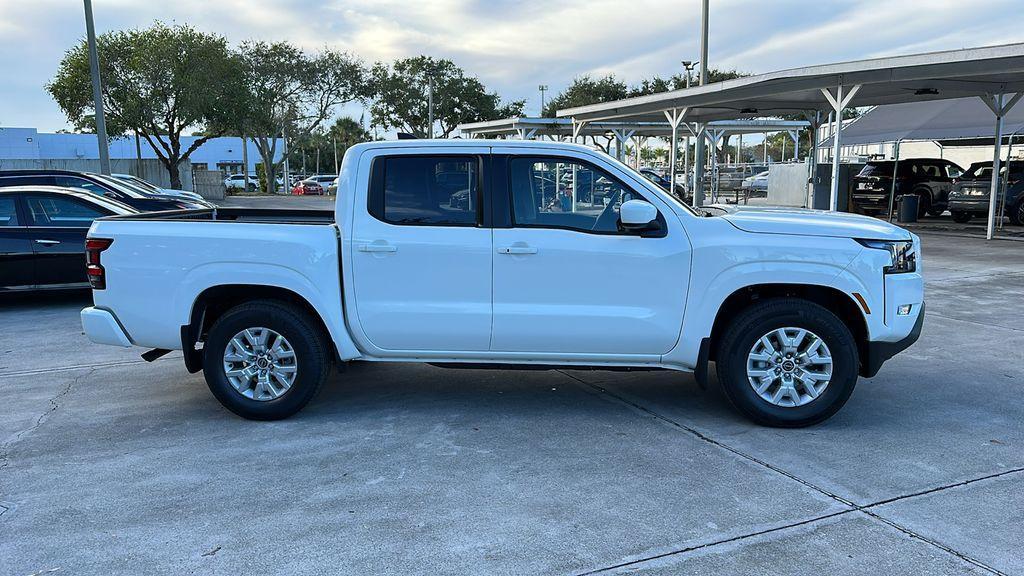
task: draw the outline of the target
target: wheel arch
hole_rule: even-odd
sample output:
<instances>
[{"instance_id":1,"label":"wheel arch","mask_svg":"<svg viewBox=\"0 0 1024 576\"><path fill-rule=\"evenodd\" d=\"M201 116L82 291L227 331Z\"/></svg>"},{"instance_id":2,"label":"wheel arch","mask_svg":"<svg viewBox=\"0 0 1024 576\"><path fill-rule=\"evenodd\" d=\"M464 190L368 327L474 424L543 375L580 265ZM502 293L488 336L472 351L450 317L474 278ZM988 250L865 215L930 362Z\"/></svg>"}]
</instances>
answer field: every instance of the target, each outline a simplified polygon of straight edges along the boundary
<instances>
[{"instance_id":1,"label":"wheel arch","mask_svg":"<svg viewBox=\"0 0 1024 576\"><path fill-rule=\"evenodd\" d=\"M295 305L307 313L317 324L317 328L333 349L336 359L343 360L349 356L338 342L322 315L305 297L290 289L277 286L253 284L221 284L206 288L195 297L189 317L188 324L181 326L182 349L187 370L194 373L202 369L202 350L196 350L196 344L204 340L208 331L215 321L232 308L238 305L257 300L279 301Z\"/></svg>"},{"instance_id":2,"label":"wheel arch","mask_svg":"<svg viewBox=\"0 0 1024 576\"><path fill-rule=\"evenodd\" d=\"M863 309L851 295L831 286L807 284L765 283L745 286L734 291L722 302L714 319L709 339L708 360L715 360L717 346L731 319L742 310L764 299L786 297L803 299L819 305L834 313L847 327L853 336L858 348L858 355L862 360L866 357L869 338L869 331Z\"/></svg>"}]
</instances>

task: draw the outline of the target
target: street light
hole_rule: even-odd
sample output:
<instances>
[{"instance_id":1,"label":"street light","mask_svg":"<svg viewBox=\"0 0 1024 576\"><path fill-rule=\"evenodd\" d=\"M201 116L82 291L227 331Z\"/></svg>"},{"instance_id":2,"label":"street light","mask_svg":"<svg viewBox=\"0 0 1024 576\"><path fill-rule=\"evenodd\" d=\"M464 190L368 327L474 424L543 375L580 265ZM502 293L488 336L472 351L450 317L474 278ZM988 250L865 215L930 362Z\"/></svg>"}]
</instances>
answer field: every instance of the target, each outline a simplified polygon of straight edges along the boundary
<instances>
[{"instance_id":1,"label":"street light","mask_svg":"<svg viewBox=\"0 0 1024 576\"><path fill-rule=\"evenodd\" d=\"M548 85L541 84L537 87L540 92L541 105L540 108L540 116L544 116L545 100L545 92L549 89Z\"/></svg>"}]
</instances>

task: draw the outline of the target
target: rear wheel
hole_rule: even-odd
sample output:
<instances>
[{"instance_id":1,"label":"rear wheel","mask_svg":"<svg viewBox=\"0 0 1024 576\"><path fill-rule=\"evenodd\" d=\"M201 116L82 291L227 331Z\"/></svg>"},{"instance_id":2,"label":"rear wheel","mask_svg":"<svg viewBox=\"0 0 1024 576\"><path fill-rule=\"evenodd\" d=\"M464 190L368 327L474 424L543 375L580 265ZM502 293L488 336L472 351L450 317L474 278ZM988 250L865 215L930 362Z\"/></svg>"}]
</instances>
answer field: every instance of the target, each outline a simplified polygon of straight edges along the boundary
<instances>
[{"instance_id":1,"label":"rear wheel","mask_svg":"<svg viewBox=\"0 0 1024 576\"><path fill-rule=\"evenodd\" d=\"M969 212L961 211L952 211L951 213L953 221L957 223L966 223L971 220L972 216Z\"/></svg>"},{"instance_id":2,"label":"rear wheel","mask_svg":"<svg viewBox=\"0 0 1024 576\"><path fill-rule=\"evenodd\" d=\"M830 417L846 403L856 384L859 358L855 341L847 326L831 311L809 301L793 298L775 298L756 303L738 314L719 341L716 360L718 376L728 398L741 413L759 424L781 427L800 427L812 425Z\"/></svg>"},{"instance_id":3,"label":"rear wheel","mask_svg":"<svg viewBox=\"0 0 1024 576\"><path fill-rule=\"evenodd\" d=\"M228 311L213 324L204 345L204 376L211 391L224 407L245 418L256 420L275 420L285 418L297 412L311 400L328 376L331 361L327 342L313 319L302 309L283 302L264 300L240 305Z\"/></svg>"},{"instance_id":4,"label":"rear wheel","mask_svg":"<svg viewBox=\"0 0 1024 576\"><path fill-rule=\"evenodd\" d=\"M1024 198L1016 205L1015 209L1009 211L1009 218L1011 223L1015 225L1024 225Z\"/></svg>"}]
</instances>

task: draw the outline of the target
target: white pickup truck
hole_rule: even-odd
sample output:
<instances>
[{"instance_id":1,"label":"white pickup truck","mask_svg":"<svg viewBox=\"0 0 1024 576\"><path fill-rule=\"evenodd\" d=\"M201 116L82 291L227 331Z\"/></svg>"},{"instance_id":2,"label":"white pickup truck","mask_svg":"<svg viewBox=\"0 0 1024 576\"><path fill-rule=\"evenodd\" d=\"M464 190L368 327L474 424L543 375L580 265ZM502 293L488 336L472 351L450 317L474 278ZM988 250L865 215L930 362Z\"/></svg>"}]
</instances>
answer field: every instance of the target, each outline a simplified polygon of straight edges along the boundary
<instances>
[{"instance_id":1,"label":"white pickup truck","mask_svg":"<svg viewBox=\"0 0 1024 576\"><path fill-rule=\"evenodd\" d=\"M89 233L87 264L95 305L81 312L85 333L96 343L153 348L143 358L181 349L189 372L203 370L211 391L226 408L248 419L279 419L297 412L313 397L333 367L356 361L425 362L447 367L657 369L692 372L702 386L714 361L719 381L736 407L755 422L777 426L804 426L827 419L847 401L859 375L873 377L883 362L918 339L924 314L919 238L902 229L865 216L804 210L689 208L631 169L604 154L576 145L556 142L439 140L362 143L347 150L341 170L335 211L239 209L187 210L97 219Z\"/></svg>"}]
</instances>

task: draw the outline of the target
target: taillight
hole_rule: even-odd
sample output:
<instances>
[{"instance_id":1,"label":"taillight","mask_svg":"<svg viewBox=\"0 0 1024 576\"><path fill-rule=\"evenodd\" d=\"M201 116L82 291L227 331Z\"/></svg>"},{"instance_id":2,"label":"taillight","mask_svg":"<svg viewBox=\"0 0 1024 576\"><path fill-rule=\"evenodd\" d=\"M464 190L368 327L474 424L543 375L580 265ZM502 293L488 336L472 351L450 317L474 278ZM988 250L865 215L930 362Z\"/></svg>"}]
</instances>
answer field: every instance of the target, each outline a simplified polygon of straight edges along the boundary
<instances>
[{"instance_id":1,"label":"taillight","mask_svg":"<svg viewBox=\"0 0 1024 576\"><path fill-rule=\"evenodd\" d=\"M101 253L105 250L112 244L113 240L104 238L87 238L85 246L86 250L87 275L92 288L98 290L105 289L105 271L101 264Z\"/></svg>"}]
</instances>

